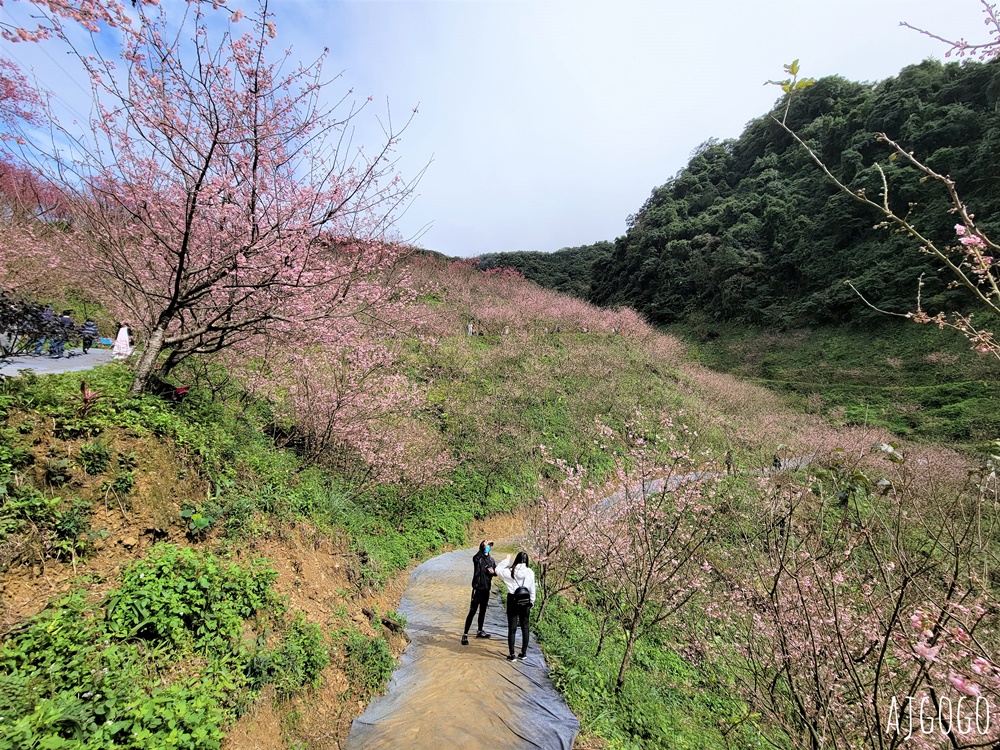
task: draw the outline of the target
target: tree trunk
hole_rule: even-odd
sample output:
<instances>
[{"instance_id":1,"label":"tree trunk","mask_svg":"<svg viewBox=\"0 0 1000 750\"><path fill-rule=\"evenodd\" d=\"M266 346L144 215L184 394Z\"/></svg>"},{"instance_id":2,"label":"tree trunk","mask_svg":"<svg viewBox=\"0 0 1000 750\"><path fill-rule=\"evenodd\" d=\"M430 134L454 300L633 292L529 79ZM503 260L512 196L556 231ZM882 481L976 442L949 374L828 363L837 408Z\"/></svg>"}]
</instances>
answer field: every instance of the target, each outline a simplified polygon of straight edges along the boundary
<instances>
[{"instance_id":1,"label":"tree trunk","mask_svg":"<svg viewBox=\"0 0 1000 750\"><path fill-rule=\"evenodd\" d=\"M600 655L604 644L607 632L608 618L603 616L600 620L599 640L595 654L595 657Z\"/></svg>"},{"instance_id":2,"label":"tree trunk","mask_svg":"<svg viewBox=\"0 0 1000 750\"><path fill-rule=\"evenodd\" d=\"M140 395L144 390L163 345L163 340L165 336L165 328L157 327L153 332L142 351L130 391L131 395Z\"/></svg>"},{"instance_id":3,"label":"tree trunk","mask_svg":"<svg viewBox=\"0 0 1000 750\"><path fill-rule=\"evenodd\" d=\"M536 622L541 622L543 618L548 597L545 593L546 592L547 570L545 564L543 563L540 565L539 586L541 593L540 597L539 608L536 613Z\"/></svg>"},{"instance_id":4,"label":"tree trunk","mask_svg":"<svg viewBox=\"0 0 1000 750\"><path fill-rule=\"evenodd\" d=\"M629 665L637 635L635 629L628 631L624 656L620 668L616 684L616 693L620 694L623 687L626 672Z\"/></svg>"}]
</instances>

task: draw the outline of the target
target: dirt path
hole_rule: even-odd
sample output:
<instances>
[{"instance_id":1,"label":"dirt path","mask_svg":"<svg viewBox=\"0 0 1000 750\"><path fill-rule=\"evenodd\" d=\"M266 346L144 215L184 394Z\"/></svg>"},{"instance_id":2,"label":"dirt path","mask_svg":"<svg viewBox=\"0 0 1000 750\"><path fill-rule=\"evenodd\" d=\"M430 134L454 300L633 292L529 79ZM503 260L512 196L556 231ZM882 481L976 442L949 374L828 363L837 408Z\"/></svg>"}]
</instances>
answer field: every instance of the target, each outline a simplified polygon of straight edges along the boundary
<instances>
[{"instance_id":1,"label":"dirt path","mask_svg":"<svg viewBox=\"0 0 1000 750\"><path fill-rule=\"evenodd\" d=\"M468 647L459 643L470 600L473 549L452 552L433 558L412 571L398 611L406 615L411 642L400 659L386 695L372 703L361 717L354 721L345 749L450 750L454 748L493 747L509 750L568 750L573 744L580 725L549 681L548 669L536 644L532 641L525 662L507 662L506 617L499 596L494 593L484 629L493 637L486 639L471 638Z\"/></svg>"}]
</instances>

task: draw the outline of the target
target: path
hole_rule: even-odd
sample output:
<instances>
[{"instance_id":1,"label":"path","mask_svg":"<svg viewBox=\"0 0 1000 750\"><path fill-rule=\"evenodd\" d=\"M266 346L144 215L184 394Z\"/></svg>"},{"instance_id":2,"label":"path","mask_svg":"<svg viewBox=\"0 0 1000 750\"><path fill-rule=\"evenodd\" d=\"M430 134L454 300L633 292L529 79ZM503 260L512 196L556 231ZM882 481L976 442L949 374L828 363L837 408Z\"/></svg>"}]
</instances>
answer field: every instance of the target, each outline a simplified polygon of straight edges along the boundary
<instances>
[{"instance_id":1,"label":"path","mask_svg":"<svg viewBox=\"0 0 1000 750\"><path fill-rule=\"evenodd\" d=\"M88 370L112 361L113 353L111 349L99 349L93 348L86 354L55 359L43 354L39 356L18 356L0 360L0 377L13 377L18 375L20 370L28 369L39 375Z\"/></svg>"},{"instance_id":2,"label":"path","mask_svg":"<svg viewBox=\"0 0 1000 750\"><path fill-rule=\"evenodd\" d=\"M479 747L509 750L570 750L580 726L548 679L548 669L533 637L525 662L506 662L506 616L499 596L495 594L488 609L485 630L493 636L489 640L471 637L469 646L460 646L461 633L470 602L473 549L445 553L428 561L412 571L399 610L407 619L407 632L412 641L401 656L386 695L374 701L354 723L344 746L347 750L448 750Z\"/></svg>"}]
</instances>

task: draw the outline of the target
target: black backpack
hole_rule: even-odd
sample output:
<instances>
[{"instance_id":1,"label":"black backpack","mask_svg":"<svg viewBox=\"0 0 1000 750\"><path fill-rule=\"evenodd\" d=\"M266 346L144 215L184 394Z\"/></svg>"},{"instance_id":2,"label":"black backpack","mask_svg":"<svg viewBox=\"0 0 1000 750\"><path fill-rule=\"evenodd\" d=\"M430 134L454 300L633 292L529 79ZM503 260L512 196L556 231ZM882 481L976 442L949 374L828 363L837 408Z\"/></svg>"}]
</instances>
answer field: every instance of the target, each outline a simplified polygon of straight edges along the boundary
<instances>
[{"instance_id":1,"label":"black backpack","mask_svg":"<svg viewBox=\"0 0 1000 750\"><path fill-rule=\"evenodd\" d=\"M521 584L511 595L512 599L515 605L519 607L531 607L531 591L525 586Z\"/></svg>"}]
</instances>

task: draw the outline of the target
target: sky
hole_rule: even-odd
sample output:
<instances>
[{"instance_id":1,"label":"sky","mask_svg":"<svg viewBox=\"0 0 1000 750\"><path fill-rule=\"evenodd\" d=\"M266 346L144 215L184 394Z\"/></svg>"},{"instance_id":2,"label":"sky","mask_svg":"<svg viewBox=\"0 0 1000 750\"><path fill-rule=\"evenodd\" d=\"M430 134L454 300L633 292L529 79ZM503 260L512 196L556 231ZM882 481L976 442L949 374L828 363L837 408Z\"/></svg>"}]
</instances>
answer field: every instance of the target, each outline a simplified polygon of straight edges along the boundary
<instances>
[{"instance_id":1,"label":"sky","mask_svg":"<svg viewBox=\"0 0 1000 750\"><path fill-rule=\"evenodd\" d=\"M382 138L377 115L399 126L416 110L397 151L402 176L412 178L423 172L413 200L395 226L403 238L447 255L470 257L493 252L524 250L550 251L617 238L653 189L683 169L694 150L707 139L737 138L747 123L769 111L781 92L764 82L785 77L781 66L799 58L804 76L841 75L852 80L876 82L928 57L943 59L945 45L899 25L902 20L948 38L964 36L974 41L984 28L979 0L590 0L270 0L281 46L291 48L293 58L309 62L329 47L326 71L343 74L329 88L336 97L353 88L352 100L373 99L355 122L357 141L374 149ZM51 47L7 44L4 50L70 102L83 93ZM250 5L242 0L228 0L235 7Z\"/></svg>"}]
</instances>

